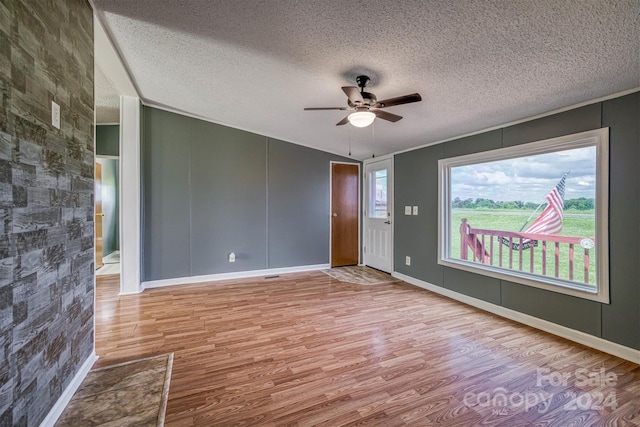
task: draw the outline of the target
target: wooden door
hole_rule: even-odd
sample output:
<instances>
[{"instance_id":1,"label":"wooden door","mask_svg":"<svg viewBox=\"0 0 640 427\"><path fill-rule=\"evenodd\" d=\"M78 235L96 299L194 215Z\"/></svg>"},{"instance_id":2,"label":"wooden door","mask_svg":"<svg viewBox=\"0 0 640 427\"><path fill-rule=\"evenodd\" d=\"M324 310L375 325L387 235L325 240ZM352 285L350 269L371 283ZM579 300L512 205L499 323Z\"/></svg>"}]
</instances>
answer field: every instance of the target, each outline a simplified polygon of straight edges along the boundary
<instances>
[{"instance_id":1,"label":"wooden door","mask_svg":"<svg viewBox=\"0 0 640 427\"><path fill-rule=\"evenodd\" d=\"M358 240L359 227L358 196L359 169L357 164L345 164L333 163L331 177L332 187L331 210L331 266L335 267L358 264L359 253Z\"/></svg>"},{"instance_id":2,"label":"wooden door","mask_svg":"<svg viewBox=\"0 0 640 427\"><path fill-rule=\"evenodd\" d=\"M95 193L94 197L95 203L95 220L94 224L95 228L95 268L97 269L103 266L103 247L102 226L102 222L104 214L102 210L102 199L101 176L101 163L95 163Z\"/></svg>"}]
</instances>

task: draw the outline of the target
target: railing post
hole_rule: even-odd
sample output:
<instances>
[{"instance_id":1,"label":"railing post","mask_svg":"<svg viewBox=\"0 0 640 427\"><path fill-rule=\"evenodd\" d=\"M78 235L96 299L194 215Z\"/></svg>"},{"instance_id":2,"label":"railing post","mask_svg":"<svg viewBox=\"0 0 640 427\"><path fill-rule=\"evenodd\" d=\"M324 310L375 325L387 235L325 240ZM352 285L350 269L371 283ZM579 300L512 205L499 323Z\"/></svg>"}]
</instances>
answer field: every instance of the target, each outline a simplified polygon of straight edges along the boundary
<instances>
[{"instance_id":1,"label":"railing post","mask_svg":"<svg viewBox=\"0 0 640 427\"><path fill-rule=\"evenodd\" d=\"M467 218L463 218L460 227L460 234L461 238L460 240L461 244L460 251L461 251L460 256L462 260L468 260L468 243L469 227L467 223Z\"/></svg>"},{"instance_id":2,"label":"railing post","mask_svg":"<svg viewBox=\"0 0 640 427\"><path fill-rule=\"evenodd\" d=\"M492 234L490 237L490 262L492 266L494 263L494 239Z\"/></svg>"},{"instance_id":3,"label":"railing post","mask_svg":"<svg viewBox=\"0 0 640 427\"><path fill-rule=\"evenodd\" d=\"M585 247L584 260L584 283L587 284L589 283L589 249Z\"/></svg>"},{"instance_id":4,"label":"railing post","mask_svg":"<svg viewBox=\"0 0 640 427\"><path fill-rule=\"evenodd\" d=\"M569 245L569 280L573 281L574 275L574 244L572 243L570 244Z\"/></svg>"},{"instance_id":5,"label":"railing post","mask_svg":"<svg viewBox=\"0 0 640 427\"><path fill-rule=\"evenodd\" d=\"M524 243L523 245L524 240L521 236L519 239L519 247L518 251L519 257L519 270L522 271L523 269L523 253L524 247L523 249Z\"/></svg>"},{"instance_id":6,"label":"railing post","mask_svg":"<svg viewBox=\"0 0 640 427\"><path fill-rule=\"evenodd\" d=\"M557 240L555 243L555 256L554 260L555 264L555 277L558 278L559 276L559 271L560 265L559 267L560 257L560 244Z\"/></svg>"},{"instance_id":7,"label":"railing post","mask_svg":"<svg viewBox=\"0 0 640 427\"><path fill-rule=\"evenodd\" d=\"M530 272L534 274L535 256L534 251L535 247L534 242L533 240L530 240L530 244L529 248L530 254Z\"/></svg>"},{"instance_id":8,"label":"railing post","mask_svg":"<svg viewBox=\"0 0 640 427\"><path fill-rule=\"evenodd\" d=\"M486 254L485 243L485 236L486 235L482 234L482 243L481 241L482 248L482 252L481 254L482 260L481 262L485 264L488 262L487 256L484 254Z\"/></svg>"},{"instance_id":9,"label":"railing post","mask_svg":"<svg viewBox=\"0 0 640 427\"><path fill-rule=\"evenodd\" d=\"M509 269L513 269L513 238L511 235L509 238Z\"/></svg>"}]
</instances>

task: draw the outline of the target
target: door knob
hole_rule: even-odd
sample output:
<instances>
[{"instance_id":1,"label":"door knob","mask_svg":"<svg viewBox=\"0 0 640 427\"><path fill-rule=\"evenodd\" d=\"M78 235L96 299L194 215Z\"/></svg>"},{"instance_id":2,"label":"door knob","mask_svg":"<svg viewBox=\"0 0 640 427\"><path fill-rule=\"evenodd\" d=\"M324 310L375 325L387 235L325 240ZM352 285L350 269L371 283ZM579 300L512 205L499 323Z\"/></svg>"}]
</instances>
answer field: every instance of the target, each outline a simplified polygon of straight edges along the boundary
<instances>
[{"instance_id":1,"label":"door knob","mask_svg":"<svg viewBox=\"0 0 640 427\"><path fill-rule=\"evenodd\" d=\"M337 217L338 216L337 213L333 213L333 217Z\"/></svg>"}]
</instances>

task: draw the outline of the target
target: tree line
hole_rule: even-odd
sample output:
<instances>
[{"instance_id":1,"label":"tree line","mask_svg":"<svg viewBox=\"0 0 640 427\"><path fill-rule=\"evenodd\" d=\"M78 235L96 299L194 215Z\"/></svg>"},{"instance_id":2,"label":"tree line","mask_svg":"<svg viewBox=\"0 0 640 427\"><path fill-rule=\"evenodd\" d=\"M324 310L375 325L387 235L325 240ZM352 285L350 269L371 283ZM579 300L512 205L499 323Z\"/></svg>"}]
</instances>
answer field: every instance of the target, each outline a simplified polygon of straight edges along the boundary
<instances>
[{"instance_id":1,"label":"tree line","mask_svg":"<svg viewBox=\"0 0 640 427\"><path fill-rule=\"evenodd\" d=\"M463 200L456 196L452 203L452 208L469 209L494 209L517 210L535 210L538 206L538 204L532 202L512 201L495 201L490 199L478 198L474 199L470 198ZM595 199L580 197L581 198L568 199L564 201L564 208L568 210L572 209L580 211L584 211L593 210L595 207Z\"/></svg>"}]
</instances>

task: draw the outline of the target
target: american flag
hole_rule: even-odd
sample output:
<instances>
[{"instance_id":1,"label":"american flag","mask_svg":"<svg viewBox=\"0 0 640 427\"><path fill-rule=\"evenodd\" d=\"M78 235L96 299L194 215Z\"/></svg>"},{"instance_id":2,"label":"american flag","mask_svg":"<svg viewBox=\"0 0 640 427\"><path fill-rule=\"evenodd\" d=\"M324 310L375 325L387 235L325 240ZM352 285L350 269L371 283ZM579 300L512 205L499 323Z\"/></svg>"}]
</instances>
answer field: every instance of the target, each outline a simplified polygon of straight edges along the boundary
<instances>
[{"instance_id":1,"label":"american flag","mask_svg":"<svg viewBox=\"0 0 640 427\"><path fill-rule=\"evenodd\" d=\"M558 183L550 192L546 197L548 204L538 218L524 231L525 233L540 234L554 234L559 232L562 230L563 222L563 214L565 190L565 181L568 173L565 173Z\"/></svg>"}]
</instances>

